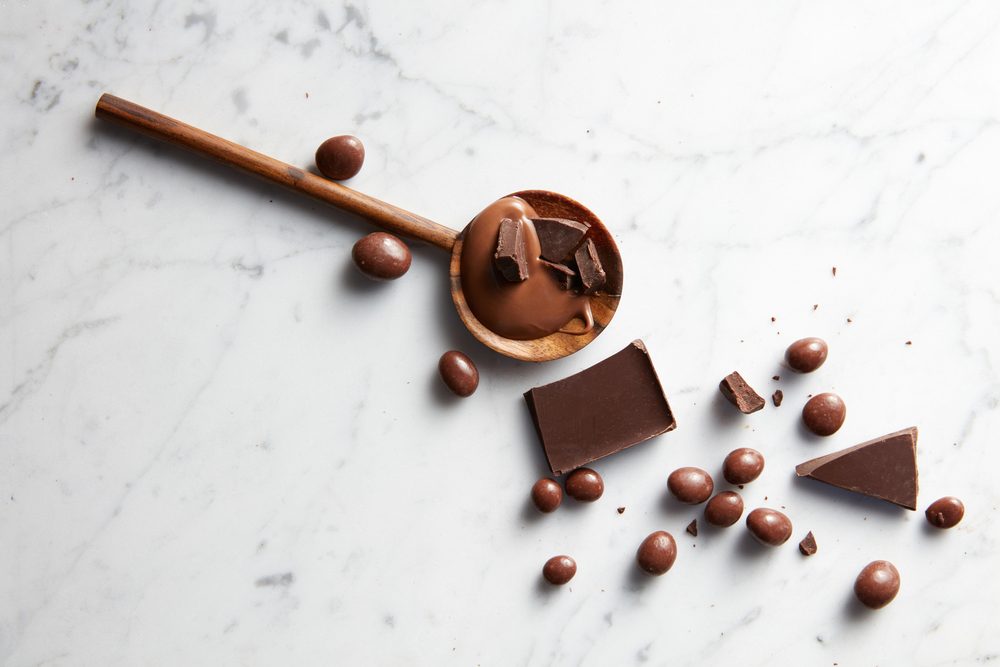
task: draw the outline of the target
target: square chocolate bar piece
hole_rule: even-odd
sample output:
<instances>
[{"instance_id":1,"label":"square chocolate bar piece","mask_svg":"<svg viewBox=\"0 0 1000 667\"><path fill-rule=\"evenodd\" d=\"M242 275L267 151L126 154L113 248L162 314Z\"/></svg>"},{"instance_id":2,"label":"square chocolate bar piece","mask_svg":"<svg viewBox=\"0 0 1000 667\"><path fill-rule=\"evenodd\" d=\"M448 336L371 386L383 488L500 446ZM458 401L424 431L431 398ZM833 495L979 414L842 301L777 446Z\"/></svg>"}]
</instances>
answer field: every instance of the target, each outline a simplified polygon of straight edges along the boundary
<instances>
[{"instance_id":1,"label":"square chocolate bar piece","mask_svg":"<svg viewBox=\"0 0 1000 667\"><path fill-rule=\"evenodd\" d=\"M551 470L556 476L676 428L676 422L643 341L636 340L620 352L585 370L559 381L529 390L524 395Z\"/></svg>"}]
</instances>

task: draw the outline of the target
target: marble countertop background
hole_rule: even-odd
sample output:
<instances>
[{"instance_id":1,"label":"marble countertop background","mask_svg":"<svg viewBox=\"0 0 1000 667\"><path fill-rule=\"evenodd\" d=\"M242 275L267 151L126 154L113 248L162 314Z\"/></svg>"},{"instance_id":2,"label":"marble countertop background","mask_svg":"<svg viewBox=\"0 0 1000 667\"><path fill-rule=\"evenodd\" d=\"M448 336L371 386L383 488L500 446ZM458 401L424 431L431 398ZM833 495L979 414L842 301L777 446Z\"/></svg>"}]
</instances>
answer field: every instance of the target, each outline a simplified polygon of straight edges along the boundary
<instances>
[{"instance_id":1,"label":"marble countertop background","mask_svg":"<svg viewBox=\"0 0 1000 667\"><path fill-rule=\"evenodd\" d=\"M1000 205L1000 4L985 2L765 3L447 2L418 3L2 2L0 14L0 665L715 665L966 665L1000 659L998 374ZM348 132L364 138L369 157L352 186L458 229L497 196L527 187L562 191L590 205L615 234L626 264L625 296L613 325L587 349L557 362L531 366L496 356L468 336L452 310L442 251L415 245L411 272L393 284L371 284L354 272L349 248L370 227L362 221L92 118L94 103L106 90L305 168L325 137ZM546 469L520 393L604 359L637 337L646 341L677 416L678 430L596 464L608 488L601 501L540 516L526 505L529 487ZM771 551L751 543L744 528L683 533L700 511L666 499L666 474L683 464L718 470L727 451L755 446L768 457L764 476L743 492L748 506L784 507L796 526L794 541ZM919 426L920 512L913 513L793 478L795 463L910 425ZM850 593L855 573L877 557L895 562L904 582L897 601L878 613L858 608ZM797 415L808 393L840 392L850 411L842 431L823 441L803 434ZM781 387L785 404L744 418L719 400L717 383L735 368L764 394ZM479 391L467 401L448 396L435 374L438 355L452 347L472 354L483 376ZM657 580L638 576L632 556L643 537L656 528L673 532L681 550L672 572ZM830 341L830 360L814 375L792 377L779 365L787 343L811 334ZM951 532L928 528L922 508L948 493L965 499L967 519ZM575 556L580 571L568 587L552 590L539 581L542 562L558 552ZM794 545L810 529L821 551L805 560Z\"/></svg>"}]
</instances>

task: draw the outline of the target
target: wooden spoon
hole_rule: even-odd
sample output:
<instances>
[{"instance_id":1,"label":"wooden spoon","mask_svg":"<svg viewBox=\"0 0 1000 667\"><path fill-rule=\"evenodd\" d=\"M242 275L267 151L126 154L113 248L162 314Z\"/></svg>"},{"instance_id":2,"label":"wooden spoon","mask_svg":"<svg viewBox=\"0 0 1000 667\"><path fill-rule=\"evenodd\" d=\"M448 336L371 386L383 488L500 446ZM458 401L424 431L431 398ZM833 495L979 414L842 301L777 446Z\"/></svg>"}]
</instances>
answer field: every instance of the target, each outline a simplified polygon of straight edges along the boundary
<instances>
[{"instance_id":1,"label":"wooden spoon","mask_svg":"<svg viewBox=\"0 0 1000 667\"><path fill-rule=\"evenodd\" d=\"M481 324L470 309L463 295L460 272L462 234L432 221L184 123L110 94L103 94L96 105L97 118L114 121L148 135L188 149L323 201L345 211L358 215L391 232L422 241L451 252L450 277L451 294L461 320L476 339L497 352L516 359L539 362L561 358L583 348L600 334L613 318L620 299L622 276L621 255L608 230L592 212L570 198L548 191L534 190L512 193L525 200L541 217L563 217L588 223L603 266L608 276L608 294L595 294L590 298L595 324L587 333L579 335L558 332L533 340L514 340L498 335Z\"/></svg>"}]
</instances>

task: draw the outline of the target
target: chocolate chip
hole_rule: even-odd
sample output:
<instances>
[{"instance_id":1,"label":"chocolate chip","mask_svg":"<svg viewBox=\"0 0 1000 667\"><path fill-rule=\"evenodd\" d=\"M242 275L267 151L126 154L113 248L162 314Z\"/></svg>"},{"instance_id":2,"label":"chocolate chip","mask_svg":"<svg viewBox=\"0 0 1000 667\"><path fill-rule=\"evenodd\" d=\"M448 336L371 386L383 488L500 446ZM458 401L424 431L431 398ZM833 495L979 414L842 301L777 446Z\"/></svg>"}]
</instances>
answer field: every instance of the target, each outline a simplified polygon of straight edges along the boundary
<instances>
[{"instance_id":1,"label":"chocolate chip","mask_svg":"<svg viewBox=\"0 0 1000 667\"><path fill-rule=\"evenodd\" d=\"M604 489L604 484L600 475L594 470L587 468L579 468L570 473L565 481L566 491L568 495L576 500L584 502L592 502L597 500L603 495Z\"/></svg>"},{"instance_id":2,"label":"chocolate chip","mask_svg":"<svg viewBox=\"0 0 1000 667\"><path fill-rule=\"evenodd\" d=\"M871 609L880 609L889 604L897 596L900 586L900 576L898 571L892 563L882 560L876 560L865 566L856 578L854 589L855 594L860 602Z\"/></svg>"},{"instance_id":3,"label":"chocolate chip","mask_svg":"<svg viewBox=\"0 0 1000 667\"><path fill-rule=\"evenodd\" d=\"M696 467L683 467L673 471L668 478L668 490L680 501L687 504L700 504L710 497L714 488L713 478L706 471Z\"/></svg>"},{"instance_id":4,"label":"chocolate chip","mask_svg":"<svg viewBox=\"0 0 1000 667\"><path fill-rule=\"evenodd\" d=\"M550 584L560 586L569 582L575 575L577 570L577 566L574 559L566 555L559 555L551 558L544 564L542 572L543 576Z\"/></svg>"},{"instance_id":5,"label":"chocolate chip","mask_svg":"<svg viewBox=\"0 0 1000 667\"><path fill-rule=\"evenodd\" d=\"M528 279L528 270L525 245L523 222L504 217L500 224L496 250L494 254L494 264L503 278L509 282L520 282Z\"/></svg>"},{"instance_id":6,"label":"chocolate chip","mask_svg":"<svg viewBox=\"0 0 1000 667\"><path fill-rule=\"evenodd\" d=\"M581 243L589 227L585 223L561 218L533 218L532 221L539 241L541 258L558 263L570 257Z\"/></svg>"},{"instance_id":7,"label":"chocolate chip","mask_svg":"<svg viewBox=\"0 0 1000 667\"><path fill-rule=\"evenodd\" d=\"M783 393L781 389L773 391L772 398L773 404L777 407L781 405L783 398Z\"/></svg>"},{"instance_id":8,"label":"chocolate chip","mask_svg":"<svg viewBox=\"0 0 1000 667\"><path fill-rule=\"evenodd\" d=\"M805 556L810 556L815 554L819 550L813 534L811 531L799 542L799 551Z\"/></svg>"},{"instance_id":9,"label":"chocolate chip","mask_svg":"<svg viewBox=\"0 0 1000 667\"><path fill-rule=\"evenodd\" d=\"M697 536L698 534L697 520L695 519L690 522L686 528L686 532L693 536Z\"/></svg>"},{"instance_id":10,"label":"chocolate chip","mask_svg":"<svg viewBox=\"0 0 1000 667\"><path fill-rule=\"evenodd\" d=\"M451 391L461 397L466 397L475 392L479 382L479 373L473 361L465 354L456 350L445 352L440 358L438 368L442 379Z\"/></svg>"},{"instance_id":11,"label":"chocolate chip","mask_svg":"<svg viewBox=\"0 0 1000 667\"><path fill-rule=\"evenodd\" d=\"M802 412L802 419L808 429L817 435L828 436L840 429L846 419L846 406L843 400L837 395L833 393L825 392L812 397L805 405Z\"/></svg>"},{"instance_id":12,"label":"chocolate chip","mask_svg":"<svg viewBox=\"0 0 1000 667\"><path fill-rule=\"evenodd\" d=\"M721 527L729 527L736 523L742 515L744 508L743 500L738 493L730 491L724 491L711 498L705 508L705 518L710 524Z\"/></svg>"},{"instance_id":13,"label":"chocolate chip","mask_svg":"<svg viewBox=\"0 0 1000 667\"><path fill-rule=\"evenodd\" d=\"M407 272L411 263L411 254L405 243L398 238L385 232L373 232L356 242L352 250L352 257L359 270L369 277L378 280L393 280L399 278Z\"/></svg>"},{"instance_id":14,"label":"chocolate chip","mask_svg":"<svg viewBox=\"0 0 1000 667\"><path fill-rule=\"evenodd\" d=\"M723 466L723 475L727 482L739 485L746 484L753 481L759 477L764 467L764 456L758 451L751 448L739 448L732 451L726 456Z\"/></svg>"},{"instance_id":15,"label":"chocolate chip","mask_svg":"<svg viewBox=\"0 0 1000 667\"><path fill-rule=\"evenodd\" d=\"M951 528L958 524L964 516L965 508L961 500L955 497L949 496L938 499L933 502L926 510L925 515L929 523L938 528L946 529Z\"/></svg>"},{"instance_id":16,"label":"chocolate chip","mask_svg":"<svg viewBox=\"0 0 1000 667\"><path fill-rule=\"evenodd\" d=\"M755 538L761 543L768 546L779 546L788 540L792 532L792 524L788 517L779 511L767 508L757 508L750 512L746 521L747 526Z\"/></svg>"},{"instance_id":17,"label":"chocolate chip","mask_svg":"<svg viewBox=\"0 0 1000 667\"><path fill-rule=\"evenodd\" d=\"M744 414L749 414L762 409L765 404L765 400L749 386L738 372L734 371L720 382L720 391L726 399L734 405Z\"/></svg>"},{"instance_id":18,"label":"chocolate chip","mask_svg":"<svg viewBox=\"0 0 1000 667\"><path fill-rule=\"evenodd\" d=\"M359 172L363 164L365 156L365 150L362 142L356 137L349 135L340 135L328 139L321 144L316 152L315 159L317 167L322 174L331 180L344 180L352 178Z\"/></svg>"},{"instance_id":19,"label":"chocolate chip","mask_svg":"<svg viewBox=\"0 0 1000 667\"><path fill-rule=\"evenodd\" d=\"M786 362L792 369L802 373L809 373L815 371L826 361L828 354L828 345L824 340L814 337L808 337L793 342L787 349L785 355Z\"/></svg>"},{"instance_id":20,"label":"chocolate chip","mask_svg":"<svg viewBox=\"0 0 1000 667\"><path fill-rule=\"evenodd\" d=\"M531 497L534 504L538 510L544 513L550 513L556 510L560 506L563 496L563 491L559 484L554 480L550 478L541 478L533 486L531 490Z\"/></svg>"},{"instance_id":21,"label":"chocolate chip","mask_svg":"<svg viewBox=\"0 0 1000 667\"><path fill-rule=\"evenodd\" d=\"M650 574L658 576L663 574L670 570L675 561L677 552L676 543L671 534L665 531L656 531L647 536L640 545L636 554L636 559L640 568Z\"/></svg>"}]
</instances>

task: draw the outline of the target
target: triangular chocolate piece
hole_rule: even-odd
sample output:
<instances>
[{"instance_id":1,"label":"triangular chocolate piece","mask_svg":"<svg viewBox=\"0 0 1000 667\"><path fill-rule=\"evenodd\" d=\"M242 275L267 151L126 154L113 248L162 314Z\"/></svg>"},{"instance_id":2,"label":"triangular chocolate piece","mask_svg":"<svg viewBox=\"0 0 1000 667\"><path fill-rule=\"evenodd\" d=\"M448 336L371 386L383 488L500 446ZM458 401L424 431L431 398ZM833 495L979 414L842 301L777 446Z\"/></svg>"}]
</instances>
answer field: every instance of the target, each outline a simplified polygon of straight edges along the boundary
<instances>
[{"instance_id":1,"label":"triangular chocolate piece","mask_svg":"<svg viewBox=\"0 0 1000 667\"><path fill-rule=\"evenodd\" d=\"M911 427L840 451L810 460L796 466L796 474L801 477L809 477L834 486L891 502L911 510L917 510L918 476L916 461L917 428Z\"/></svg>"},{"instance_id":2,"label":"triangular chocolate piece","mask_svg":"<svg viewBox=\"0 0 1000 667\"><path fill-rule=\"evenodd\" d=\"M539 241L541 258L558 263L570 256L582 241L589 227L584 223L572 220L560 218L533 218L532 221Z\"/></svg>"}]
</instances>

